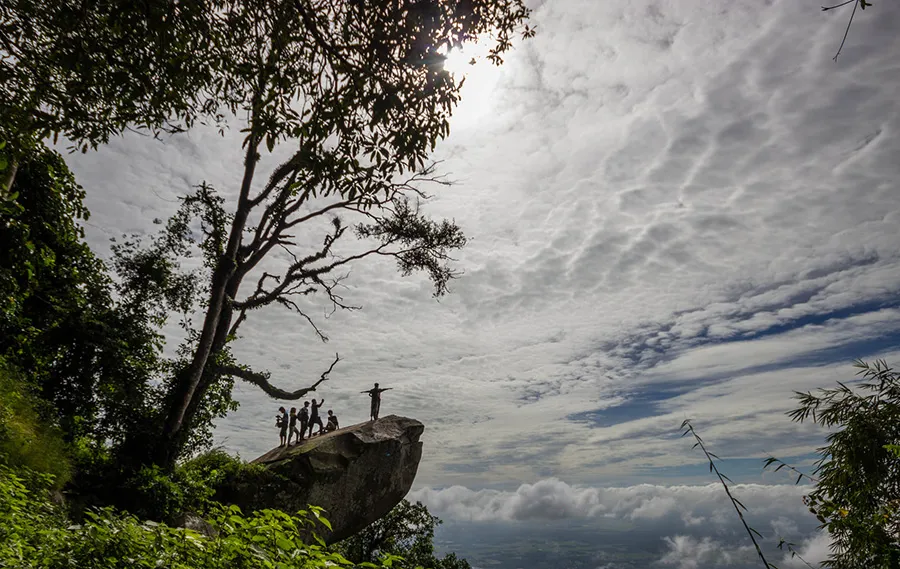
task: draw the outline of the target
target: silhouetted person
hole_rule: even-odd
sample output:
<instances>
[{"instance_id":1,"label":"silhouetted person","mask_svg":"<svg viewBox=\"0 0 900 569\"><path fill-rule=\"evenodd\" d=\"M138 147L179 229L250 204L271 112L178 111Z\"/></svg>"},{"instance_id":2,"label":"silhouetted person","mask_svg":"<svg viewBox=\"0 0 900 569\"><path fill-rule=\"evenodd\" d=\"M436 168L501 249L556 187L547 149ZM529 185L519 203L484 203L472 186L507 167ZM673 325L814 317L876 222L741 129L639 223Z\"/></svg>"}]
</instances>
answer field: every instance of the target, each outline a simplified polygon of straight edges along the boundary
<instances>
[{"instance_id":1,"label":"silhouetted person","mask_svg":"<svg viewBox=\"0 0 900 569\"><path fill-rule=\"evenodd\" d=\"M314 425L318 425L319 428L316 434L320 434L324 431L324 426L319 415L319 409L325 401L323 399L317 403L315 399L312 399L311 406L309 424L309 437L313 436L312 430Z\"/></svg>"},{"instance_id":2,"label":"silhouetted person","mask_svg":"<svg viewBox=\"0 0 900 569\"><path fill-rule=\"evenodd\" d=\"M305 435L309 421L309 401L304 401L304 407L301 408L298 414L298 420L300 424L300 440L302 441Z\"/></svg>"},{"instance_id":3,"label":"silhouetted person","mask_svg":"<svg viewBox=\"0 0 900 569\"><path fill-rule=\"evenodd\" d=\"M279 407L280 415L276 415L276 426L280 428L280 447L284 447L286 444L287 435L289 423L289 418L287 413L284 407Z\"/></svg>"},{"instance_id":4,"label":"silhouetted person","mask_svg":"<svg viewBox=\"0 0 900 569\"><path fill-rule=\"evenodd\" d=\"M373 389L361 392L362 393L368 393L371 399L370 420L377 420L380 408L381 397L381 393L392 388L379 388L379 383L374 383L374 387Z\"/></svg>"},{"instance_id":5,"label":"silhouetted person","mask_svg":"<svg viewBox=\"0 0 900 569\"><path fill-rule=\"evenodd\" d=\"M302 438L302 434L298 431L296 426L297 418L297 411L295 407L292 407L290 411L289 430L287 440L287 445L291 445L291 438L296 435L295 443L299 443Z\"/></svg>"},{"instance_id":6,"label":"silhouetted person","mask_svg":"<svg viewBox=\"0 0 900 569\"><path fill-rule=\"evenodd\" d=\"M334 431L339 429L338 418L334 415L332 409L327 411L328 416L327 423L325 427L326 432Z\"/></svg>"}]
</instances>

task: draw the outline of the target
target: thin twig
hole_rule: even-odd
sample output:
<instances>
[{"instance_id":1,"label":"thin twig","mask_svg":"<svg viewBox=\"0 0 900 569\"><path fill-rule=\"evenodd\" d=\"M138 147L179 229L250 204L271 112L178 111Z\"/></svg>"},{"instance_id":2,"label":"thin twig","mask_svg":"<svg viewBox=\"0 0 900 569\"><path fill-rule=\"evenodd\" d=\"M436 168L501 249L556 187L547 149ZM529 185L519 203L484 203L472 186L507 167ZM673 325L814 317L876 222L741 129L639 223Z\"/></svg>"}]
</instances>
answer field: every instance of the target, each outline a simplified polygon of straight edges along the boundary
<instances>
[{"instance_id":1,"label":"thin twig","mask_svg":"<svg viewBox=\"0 0 900 569\"><path fill-rule=\"evenodd\" d=\"M836 61L841 52L849 33L850 28L857 8L863 0L849 0L855 3L849 20L841 43L837 52L833 58L833 61L837 62ZM845 2L845 3L826 8L827 7L823 7L823 11L836 8L845 5L850 2Z\"/></svg>"},{"instance_id":2,"label":"thin twig","mask_svg":"<svg viewBox=\"0 0 900 569\"><path fill-rule=\"evenodd\" d=\"M798 474L798 478L795 484L799 484L802 478L806 478L815 483L819 483L818 479L800 471L794 467L771 455L764 461L764 469L768 469L773 463L778 463L778 465L773 472L777 472L783 468L786 468Z\"/></svg>"},{"instance_id":3,"label":"thin twig","mask_svg":"<svg viewBox=\"0 0 900 569\"><path fill-rule=\"evenodd\" d=\"M684 431L681 437L691 434L697 442L695 443L693 448L700 447L706 456L710 466L710 470L716 474L723 486L728 497L731 501L757 552L759 557L762 561L767 569L775 569L766 559L759 545L754 536L754 534L762 536L759 532L749 526L746 521L741 510L746 508L738 499L733 496L726 482L729 478L721 473L716 466L713 459L718 457L706 449L701 439L694 429L689 419L685 419L681 426Z\"/></svg>"},{"instance_id":4,"label":"thin twig","mask_svg":"<svg viewBox=\"0 0 900 569\"><path fill-rule=\"evenodd\" d=\"M827 7L823 6L821 11L827 11L841 7L856 1L858 0L846 0L846 1L840 4Z\"/></svg>"},{"instance_id":5,"label":"thin twig","mask_svg":"<svg viewBox=\"0 0 900 569\"><path fill-rule=\"evenodd\" d=\"M785 545L791 554L791 558L797 557L807 566L811 569L817 569L808 562L793 548L794 544L786 541L781 537L778 546L779 549L783 549Z\"/></svg>"}]
</instances>

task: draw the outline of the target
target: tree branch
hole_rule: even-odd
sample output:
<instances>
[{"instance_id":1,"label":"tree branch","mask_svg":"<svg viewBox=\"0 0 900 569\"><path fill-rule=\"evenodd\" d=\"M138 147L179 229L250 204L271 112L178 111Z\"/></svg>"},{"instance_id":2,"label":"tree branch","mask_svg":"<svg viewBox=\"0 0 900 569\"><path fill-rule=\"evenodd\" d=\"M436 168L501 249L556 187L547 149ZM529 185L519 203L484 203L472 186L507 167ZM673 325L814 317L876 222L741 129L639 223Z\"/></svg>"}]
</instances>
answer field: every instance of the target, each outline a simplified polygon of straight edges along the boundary
<instances>
[{"instance_id":1,"label":"tree branch","mask_svg":"<svg viewBox=\"0 0 900 569\"><path fill-rule=\"evenodd\" d=\"M848 36L851 25L855 15L856 9L861 5L865 8L867 4L866 0L849 0L840 4L828 7L822 7L822 11L826 11L840 7L850 3L851 2L855 2L841 43L833 59L835 61L836 61L842 50Z\"/></svg>"},{"instance_id":2,"label":"tree branch","mask_svg":"<svg viewBox=\"0 0 900 569\"><path fill-rule=\"evenodd\" d=\"M245 368L234 365L221 366L217 368L217 372L224 375L235 377L252 384L262 389L266 394L275 399L284 400L296 400L301 398L310 392L314 392L320 384L329 379L329 375L335 366L340 360L339 356L336 352L335 358L327 370L322 373L319 378L313 385L293 391L288 391L272 385L269 381L271 374L267 372L262 373L253 371Z\"/></svg>"}]
</instances>

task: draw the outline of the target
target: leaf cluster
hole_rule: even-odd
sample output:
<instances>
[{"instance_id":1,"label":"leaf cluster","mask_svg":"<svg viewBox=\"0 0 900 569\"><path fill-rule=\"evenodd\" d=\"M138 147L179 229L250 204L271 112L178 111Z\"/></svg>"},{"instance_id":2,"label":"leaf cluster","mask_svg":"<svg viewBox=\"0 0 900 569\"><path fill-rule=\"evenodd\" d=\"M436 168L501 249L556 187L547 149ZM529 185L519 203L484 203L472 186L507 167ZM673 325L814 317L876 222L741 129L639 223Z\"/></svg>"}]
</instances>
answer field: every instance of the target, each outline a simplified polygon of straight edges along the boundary
<instances>
[{"instance_id":1,"label":"leaf cluster","mask_svg":"<svg viewBox=\"0 0 900 569\"><path fill-rule=\"evenodd\" d=\"M872 364L861 361L855 362L862 380L853 388L839 381L837 387L795 394L800 406L788 414L797 423L808 420L833 430L826 437L827 445L818 449L819 458L814 467L815 488L806 498L807 506L833 538L832 553L824 565L837 569L848 569L862 566L886 569L900 565L900 460L893 450L900 442L900 374L880 359Z\"/></svg>"},{"instance_id":2,"label":"leaf cluster","mask_svg":"<svg viewBox=\"0 0 900 569\"><path fill-rule=\"evenodd\" d=\"M153 0L137 3L126 0L102 1L9 0L0 4L0 130L16 149L27 149L27 139L62 133L84 150L102 144L129 127L174 131L191 125L198 118L216 115L207 90L214 76L215 52L207 48L220 32L215 26L218 1L196 0Z\"/></svg>"},{"instance_id":3,"label":"leaf cluster","mask_svg":"<svg viewBox=\"0 0 900 569\"><path fill-rule=\"evenodd\" d=\"M87 511L82 524L70 524L60 510L50 503L45 490L28 487L20 473L0 465L0 566L12 569L61 569L71 567L88 567L94 569L130 569L134 568L175 569L303 569L353 566L343 556L329 550L315 532L319 525L330 526L320 508L311 507L294 515L272 510L262 510L246 516L235 506L213 506L205 533L154 522L142 522L132 515L122 514L110 508ZM388 563L370 563L365 566L374 568L391 566L392 558Z\"/></svg>"},{"instance_id":4,"label":"leaf cluster","mask_svg":"<svg viewBox=\"0 0 900 569\"><path fill-rule=\"evenodd\" d=\"M813 484L813 489L804 499L805 504L831 538L830 555L821 565L833 569L855 569L861 567L892 569L900 566L900 433L900 374L881 360L871 364L858 360L854 363L862 380L853 387L838 381L838 387L796 394L799 406L787 414L796 422L811 421L832 430L826 437L827 445L818 449L819 458L811 475L804 473L775 457L765 459L763 468L788 469L797 475L796 484L806 479ZM762 535L746 523L743 513L747 508L731 494L728 477L720 473L715 463L718 457L709 452L689 421L682 423L683 435L692 435L698 447L705 453L712 472L717 475L756 548L762 563L767 567L775 567L765 559L756 539ZM793 544L781 537L778 549L787 548L792 558L797 557L808 566L813 567L798 555Z\"/></svg>"},{"instance_id":5,"label":"leaf cluster","mask_svg":"<svg viewBox=\"0 0 900 569\"><path fill-rule=\"evenodd\" d=\"M12 465L24 467L33 472L52 475L56 486L60 487L70 480L72 472L71 458L62 437L62 433L50 422L42 420L38 410L47 406L46 402L39 399L32 391L16 370L11 369L0 357L0 464Z\"/></svg>"}]
</instances>

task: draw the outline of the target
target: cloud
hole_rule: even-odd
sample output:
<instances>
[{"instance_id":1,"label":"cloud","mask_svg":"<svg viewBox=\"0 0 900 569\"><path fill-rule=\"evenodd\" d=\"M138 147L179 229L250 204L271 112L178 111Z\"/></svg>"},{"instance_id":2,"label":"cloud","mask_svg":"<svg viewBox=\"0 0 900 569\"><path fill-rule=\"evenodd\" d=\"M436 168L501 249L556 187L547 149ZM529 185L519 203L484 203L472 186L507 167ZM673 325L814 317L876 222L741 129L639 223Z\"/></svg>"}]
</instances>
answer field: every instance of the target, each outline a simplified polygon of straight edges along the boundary
<instances>
[{"instance_id":1,"label":"cloud","mask_svg":"<svg viewBox=\"0 0 900 569\"><path fill-rule=\"evenodd\" d=\"M831 538L825 533L818 533L801 543L799 547L795 547L796 556L787 551L779 566L791 569L798 569L820 566L822 562L826 560L831 552Z\"/></svg>"},{"instance_id":2,"label":"cloud","mask_svg":"<svg viewBox=\"0 0 900 569\"><path fill-rule=\"evenodd\" d=\"M423 488L410 493L408 499L422 501L430 511L444 520L448 532L437 536L452 535L457 542L465 535L463 527L482 538L473 541L490 545L483 550L465 540L459 554L473 554L476 560L489 561L483 551L493 552L502 557L505 543L514 545L516 535L532 541L532 528L545 528L547 544L562 542L578 544L583 536L592 542L597 564L605 559L614 559L618 564L644 553L656 564L684 569L719 567L751 568L758 564L757 554L722 487L716 483L703 486L664 486L647 484L618 487L596 487L571 485L557 479L545 479L532 484L524 484L514 491L475 490L459 486L439 489ZM768 561L786 567L800 567L787 549L781 550L776 546L783 537L807 561L816 564L828 555L828 536L817 531L818 522L807 510L801 499L810 487L787 485L734 484L731 493L748 507L744 515L749 525L759 532L759 544ZM559 564L581 566L561 552ZM617 556L624 546L631 557Z\"/></svg>"},{"instance_id":3,"label":"cloud","mask_svg":"<svg viewBox=\"0 0 900 569\"><path fill-rule=\"evenodd\" d=\"M820 444L824 433L786 419L793 390L807 390L852 377L853 357L898 357L900 244L898 192L900 133L899 7L886 2L857 17L841 58L832 62L846 16L820 12L817 4L739 0L717 7L698 0L609 2L540 2L533 16L540 34L514 51L503 68L478 74L436 156L457 185L438 191L426 211L456 220L472 240L457 261L465 273L448 297L435 303L422 276L400 278L391 262L354 263L345 297L365 310L318 319L331 341L322 345L302 319L275 309L254 312L234 348L237 357L288 389L309 385L340 351L343 361L318 392L347 425L364 420L368 403L357 393L375 381L395 388L384 396L383 412L419 417L425 424L425 453L416 482L420 487L461 485L512 491L523 482L559 476L574 484L697 483L709 480L701 460L678 435L678 424L690 416L716 450L758 473L758 459L767 452L803 458ZM206 179L233 202L242 170L239 123L223 137L203 128L161 141L128 134L95 153L67 157L89 196L88 239L99 252L108 254L108 238L126 232L154 232L153 218L169 216L190 187ZM234 392L242 407L217 425L216 442L249 458L262 454L277 441L268 418L279 403L242 384ZM670 519L669 494L644 504L640 519ZM563 518L584 505L560 498L545 507ZM257 169L263 178L291 149L282 146ZM299 244L321 243L321 227L298 233ZM311 297L302 307L324 315L325 300ZM267 269L286 261L273 257Z\"/></svg>"},{"instance_id":4,"label":"cloud","mask_svg":"<svg viewBox=\"0 0 900 569\"><path fill-rule=\"evenodd\" d=\"M712 521L733 516L733 508L720 485L690 486L663 486L646 484L623 487L593 487L572 485L552 477L532 484L522 484L515 491L475 490L460 486L437 489L426 487L411 492L407 499L423 502L436 515L458 521L523 521L611 517L645 523L663 523L668 527L688 528ZM737 484L731 491L750 507L750 515L770 519L780 519L779 529L786 529L785 522L807 513L801 499L810 489L803 486L779 485Z\"/></svg>"},{"instance_id":5,"label":"cloud","mask_svg":"<svg viewBox=\"0 0 900 569\"><path fill-rule=\"evenodd\" d=\"M708 537L698 539L683 535L678 535L671 537L666 537L665 541L669 551L658 561L665 566L673 566L679 569L700 569L706 567L730 566L746 560L748 556L755 553L753 546L743 546L735 550L730 550L723 544Z\"/></svg>"}]
</instances>

